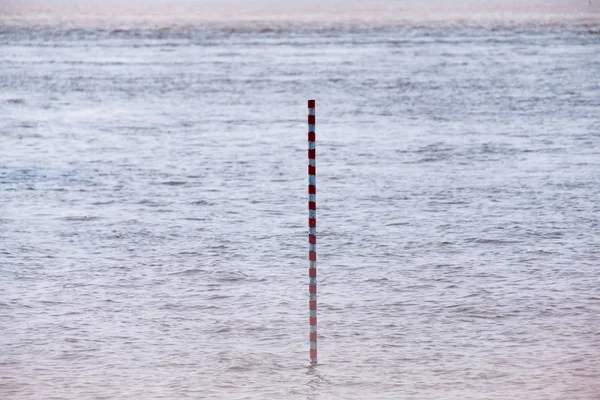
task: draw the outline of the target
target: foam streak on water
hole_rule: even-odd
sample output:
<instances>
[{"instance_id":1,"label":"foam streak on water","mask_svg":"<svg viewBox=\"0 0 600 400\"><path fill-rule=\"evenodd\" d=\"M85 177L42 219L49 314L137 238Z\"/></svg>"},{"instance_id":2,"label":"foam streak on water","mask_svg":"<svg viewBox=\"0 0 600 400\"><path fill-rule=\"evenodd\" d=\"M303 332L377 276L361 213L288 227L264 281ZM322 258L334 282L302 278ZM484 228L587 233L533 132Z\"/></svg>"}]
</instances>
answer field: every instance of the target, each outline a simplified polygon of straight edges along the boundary
<instances>
[{"instance_id":1,"label":"foam streak on water","mask_svg":"<svg viewBox=\"0 0 600 400\"><path fill-rule=\"evenodd\" d=\"M172 23L151 15L128 24L94 14L99 24L27 10L3 14L0 32L0 398L9 400L110 398L171 399L597 399L600 395L600 85L600 28L595 11L578 4L577 17L482 20L445 23L398 18L390 23L292 24L260 20ZM308 368L308 310L306 178L306 102L317 98L319 219L319 367Z\"/></svg>"}]
</instances>

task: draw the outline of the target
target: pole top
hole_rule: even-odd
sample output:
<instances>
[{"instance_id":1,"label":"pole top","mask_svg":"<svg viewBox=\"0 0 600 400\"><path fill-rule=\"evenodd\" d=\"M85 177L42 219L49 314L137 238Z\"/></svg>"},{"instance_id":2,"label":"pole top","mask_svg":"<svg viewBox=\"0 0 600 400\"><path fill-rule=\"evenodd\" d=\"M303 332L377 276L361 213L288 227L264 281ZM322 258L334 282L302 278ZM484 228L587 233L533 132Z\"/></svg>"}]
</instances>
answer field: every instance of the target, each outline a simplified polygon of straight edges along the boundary
<instances>
[{"instance_id":1,"label":"pole top","mask_svg":"<svg viewBox=\"0 0 600 400\"><path fill-rule=\"evenodd\" d=\"M315 100L313 99L309 100L308 101L308 108L315 108Z\"/></svg>"}]
</instances>

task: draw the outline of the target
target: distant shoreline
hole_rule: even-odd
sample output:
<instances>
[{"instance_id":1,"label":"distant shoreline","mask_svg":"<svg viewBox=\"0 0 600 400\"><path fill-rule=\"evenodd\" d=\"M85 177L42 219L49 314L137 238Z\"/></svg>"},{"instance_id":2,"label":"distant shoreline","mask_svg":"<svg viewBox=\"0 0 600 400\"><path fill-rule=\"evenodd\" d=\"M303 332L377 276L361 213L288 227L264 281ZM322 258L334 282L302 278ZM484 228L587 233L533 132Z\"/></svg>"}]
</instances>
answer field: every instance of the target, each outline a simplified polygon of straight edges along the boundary
<instances>
[{"instance_id":1,"label":"distant shoreline","mask_svg":"<svg viewBox=\"0 0 600 400\"><path fill-rule=\"evenodd\" d=\"M361 3L344 1L306 2L293 1L284 3L268 1L231 1L223 3L208 1L183 1L171 2L151 1L147 3L131 0L121 4L103 2L102 4L63 0L58 2L37 1L21 2L8 1L0 4L0 27L56 27L126 29L136 28L167 29L219 28L246 29L297 29L342 28L379 28L425 26L524 26L582 25L597 29L600 24L600 1L570 1L514 3L505 1L495 1L484 4L430 1L422 2L394 2L374 1Z\"/></svg>"}]
</instances>

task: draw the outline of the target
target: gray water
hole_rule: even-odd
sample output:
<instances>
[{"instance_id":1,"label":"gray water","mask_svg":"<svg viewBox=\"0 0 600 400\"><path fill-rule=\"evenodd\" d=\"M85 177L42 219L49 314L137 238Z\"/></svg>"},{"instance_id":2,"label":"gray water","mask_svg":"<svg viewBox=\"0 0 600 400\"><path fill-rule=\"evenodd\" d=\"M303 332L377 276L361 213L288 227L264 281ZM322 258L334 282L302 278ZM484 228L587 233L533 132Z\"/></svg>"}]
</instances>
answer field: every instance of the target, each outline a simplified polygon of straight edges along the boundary
<instances>
[{"instance_id":1,"label":"gray water","mask_svg":"<svg viewBox=\"0 0 600 400\"><path fill-rule=\"evenodd\" d=\"M165 25L145 22L125 28L49 23L41 16L41 23L4 19L0 29L0 397L4 399L600 399L600 22L596 22L414 23L303 26L265 25ZM308 335L306 99L317 98L317 171L319 279L319 366L308 366Z\"/></svg>"}]
</instances>

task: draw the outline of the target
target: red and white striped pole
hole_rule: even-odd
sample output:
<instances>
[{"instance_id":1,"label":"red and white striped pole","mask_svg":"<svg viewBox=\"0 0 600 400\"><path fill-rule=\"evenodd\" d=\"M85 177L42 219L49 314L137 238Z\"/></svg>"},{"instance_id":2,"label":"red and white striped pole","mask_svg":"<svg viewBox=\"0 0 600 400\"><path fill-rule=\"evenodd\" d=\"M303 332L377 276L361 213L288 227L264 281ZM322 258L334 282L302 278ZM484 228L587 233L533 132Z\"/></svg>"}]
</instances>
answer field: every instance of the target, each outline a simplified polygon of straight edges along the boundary
<instances>
[{"instance_id":1,"label":"red and white striped pole","mask_svg":"<svg viewBox=\"0 0 600 400\"><path fill-rule=\"evenodd\" d=\"M309 203L308 201L309 217L308 221L309 231L309 313L310 337L310 349L309 354L311 365L317 365L317 285L316 280L317 276L316 261L316 144L315 121L315 100L308 100L308 157L309 161L308 168L308 174L309 180L308 189Z\"/></svg>"}]
</instances>

